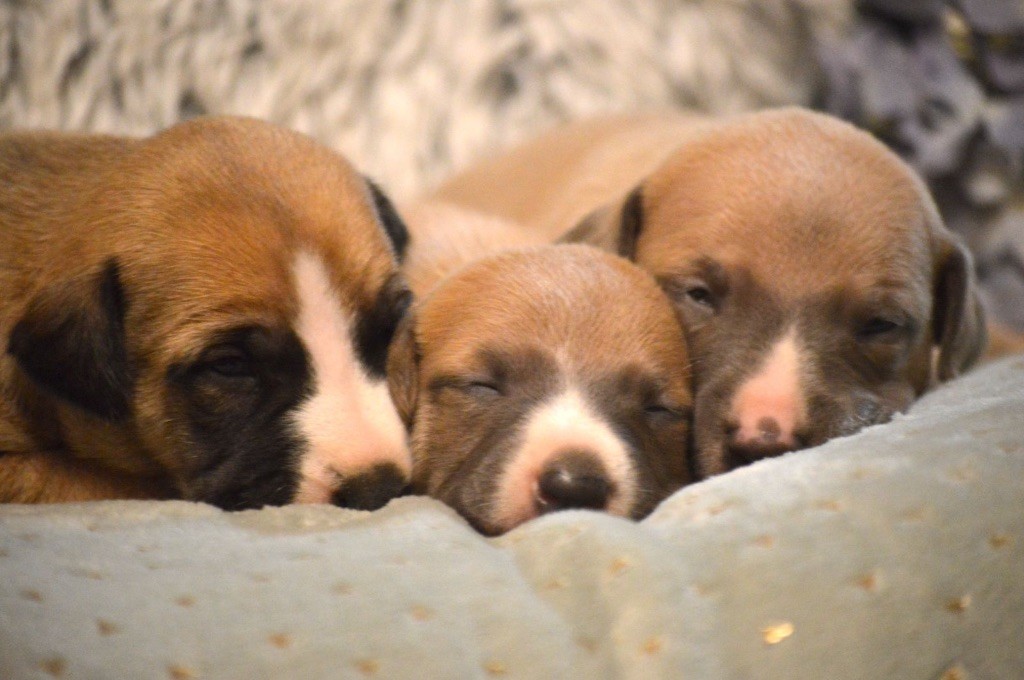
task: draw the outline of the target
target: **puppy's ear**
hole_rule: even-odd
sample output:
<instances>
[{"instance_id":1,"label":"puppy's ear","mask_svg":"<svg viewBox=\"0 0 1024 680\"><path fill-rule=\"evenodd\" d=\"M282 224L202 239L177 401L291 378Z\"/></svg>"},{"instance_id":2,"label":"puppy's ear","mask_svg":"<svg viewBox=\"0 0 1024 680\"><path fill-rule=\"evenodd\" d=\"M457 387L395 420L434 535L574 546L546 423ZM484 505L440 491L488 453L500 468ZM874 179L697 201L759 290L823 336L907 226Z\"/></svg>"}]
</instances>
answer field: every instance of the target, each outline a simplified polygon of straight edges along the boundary
<instances>
[{"instance_id":1,"label":"puppy's ear","mask_svg":"<svg viewBox=\"0 0 1024 680\"><path fill-rule=\"evenodd\" d=\"M387 363L387 373L388 385L392 400L407 429L411 431L419 394L418 374L420 358L420 351L414 335L415 323L415 311L409 311L400 322L389 349Z\"/></svg>"},{"instance_id":2,"label":"puppy's ear","mask_svg":"<svg viewBox=\"0 0 1024 680\"><path fill-rule=\"evenodd\" d=\"M87 411L109 420L117 420L128 416L133 377L127 352L124 322L126 303L116 260L110 259L99 272L90 276L59 283L45 289L29 303L23 316L12 329L7 349L27 376L43 389Z\"/></svg>"},{"instance_id":3,"label":"puppy's ear","mask_svg":"<svg viewBox=\"0 0 1024 680\"><path fill-rule=\"evenodd\" d=\"M372 199L375 210L383 228L390 240L398 261L402 263L409 240L409 233L406 225L390 200L377 184L365 177Z\"/></svg>"},{"instance_id":4,"label":"puppy's ear","mask_svg":"<svg viewBox=\"0 0 1024 680\"><path fill-rule=\"evenodd\" d=\"M975 363L984 349L987 340L984 313L977 292L972 260L965 246L952 234L943 229L936 233L936 244L933 289L933 337L938 347L938 355L936 365L936 377L941 382L955 377Z\"/></svg>"},{"instance_id":5,"label":"puppy's ear","mask_svg":"<svg viewBox=\"0 0 1024 680\"><path fill-rule=\"evenodd\" d=\"M576 225L557 240L561 243L582 243L595 246L604 250L618 254L629 259L635 259L637 241L639 237L643 221L642 190L639 185L622 201L614 205L600 207L591 212Z\"/></svg>"}]
</instances>

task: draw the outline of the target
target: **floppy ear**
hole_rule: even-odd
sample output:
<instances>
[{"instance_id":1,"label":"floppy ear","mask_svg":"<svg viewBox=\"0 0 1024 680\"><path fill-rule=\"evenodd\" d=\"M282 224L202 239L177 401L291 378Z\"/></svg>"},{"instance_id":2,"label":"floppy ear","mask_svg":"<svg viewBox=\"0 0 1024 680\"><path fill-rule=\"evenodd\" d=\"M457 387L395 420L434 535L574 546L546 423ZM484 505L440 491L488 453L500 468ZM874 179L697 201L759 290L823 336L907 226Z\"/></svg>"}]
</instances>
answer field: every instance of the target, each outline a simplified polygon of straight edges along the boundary
<instances>
[{"instance_id":1,"label":"floppy ear","mask_svg":"<svg viewBox=\"0 0 1024 680\"><path fill-rule=\"evenodd\" d=\"M581 243L591 245L620 255L629 259L635 259L636 245L641 229L643 218L642 191L639 185L627 195L625 199L617 204L597 208L586 216L575 226L558 239L558 243Z\"/></svg>"},{"instance_id":2,"label":"floppy ear","mask_svg":"<svg viewBox=\"0 0 1024 680\"><path fill-rule=\"evenodd\" d=\"M406 314L399 325L389 349L387 363L387 375L388 385L392 400L407 429L411 430L415 414L419 391L418 368L419 370L420 353L414 334L416 314L414 310Z\"/></svg>"},{"instance_id":3,"label":"floppy ear","mask_svg":"<svg viewBox=\"0 0 1024 680\"><path fill-rule=\"evenodd\" d=\"M59 283L45 289L29 303L23 316L13 328L7 349L23 372L41 388L91 413L110 420L122 419L128 415L133 374L127 354L124 326L125 301L117 263L112 258L94 275Z\"/></svg>"},{"instance_id":4,"label":"floppy ear","mask_svg":"<svg viewBox=\"0 0 1024 680\"><path fill-rule=\"evenodd\" d=\"M390 200L377 184L365 177L373 201L374 207L381 224L390 240L398 262L403 261L409 238L409 233L406 225Z\"/></svg>"},{"instance_id":5,"label":"floppy ear","mask_svg":"<svg viewBox=\"0 0 1024 680\"><path fill-rule=\"evenodd\" d=\"M953 378L972 366L978 359L985 346L987 338L983 308L978 298L972 260L965 246L943 227L937 234L933 287L933 337L938 347L936 372L939 382Z\"/></svg>"}]
</instances>

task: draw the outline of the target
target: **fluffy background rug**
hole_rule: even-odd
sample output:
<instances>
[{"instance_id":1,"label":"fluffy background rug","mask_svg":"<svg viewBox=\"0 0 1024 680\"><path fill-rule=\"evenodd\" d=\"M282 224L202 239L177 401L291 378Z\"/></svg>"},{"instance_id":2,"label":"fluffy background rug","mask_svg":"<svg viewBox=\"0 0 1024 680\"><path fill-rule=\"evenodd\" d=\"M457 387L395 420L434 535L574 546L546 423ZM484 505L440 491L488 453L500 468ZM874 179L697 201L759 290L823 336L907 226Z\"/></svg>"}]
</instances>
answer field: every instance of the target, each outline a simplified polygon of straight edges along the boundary
<instances>
[{"instance_id":1,"label":"fluffy background rug","mask_svg":"<svg viewBox=\"0 0 1024 680\"><path fill-rule=\"evenodd\" d=\"M26 126L145 134L199 113L238 113L263 118L303 131L345 152L402 198L433 183L452 168L562 120L605 111L681 105L720 112L811 100L822 78L812 54L812 37L839 32L848 20L850 2L833 0L585 0L335 0L21 0L0 4L0 127Z\"/></svg>"}]
</instances>

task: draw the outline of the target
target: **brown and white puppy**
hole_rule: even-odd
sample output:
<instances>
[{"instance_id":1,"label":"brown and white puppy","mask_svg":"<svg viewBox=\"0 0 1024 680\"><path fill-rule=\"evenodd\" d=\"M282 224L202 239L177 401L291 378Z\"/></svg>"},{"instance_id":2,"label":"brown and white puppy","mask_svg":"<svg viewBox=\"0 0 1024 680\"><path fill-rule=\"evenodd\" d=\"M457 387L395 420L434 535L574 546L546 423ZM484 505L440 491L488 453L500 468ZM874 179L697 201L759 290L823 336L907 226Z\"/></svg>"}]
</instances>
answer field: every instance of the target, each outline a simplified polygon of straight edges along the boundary
<instances>
[{"instance_id":1,"label":"brown and white puppy","mask_svg":"<svg viewBox=\"0 0 1024 680\"><path fill-rule=\"evenodd\" d=\"M687 456L692 403L687 354L681 330L670 304L647 274L624 259L587 246L561 245L498 253L459 268L420 300L401 326L390 353L388 371L396 404L410 427L414 463L413 488L450 504L484 534L499 534L541 514L567 508L595 509L638 519L689 479Z\"/></svg>"},{"instance_id":2,"label":"brown and white puppy","mask_svg":"<svg viewBox=\"0 0 1024 680\"><path fill-rule=\"evenodd\" d=\"M895 155L865 133L837 119L798 109L781 109L716 121L675 116L612 119L571 125L456 177L436 193L439 199L517 221L547 237L592 242L628 257L652 273L684 319L694 369L696 466L701 475L715 474L760 458L810 446L888 420L936 382L954 377L976 361L986 339L968 252L944 226L922 181Z\"/></svg>"},{"instance_id":3,"label":"brown and white puppy","mask_svg":"<svg viewBox=\"0 0 1024 680\"><path fill-rule=\"evenodd\" d=\"M339 156L298 134L249 119L211 118L184 123L148 139L25 133L0 136L0 439L0 501L45 502L121 497L180 497L234 509L293 502L329 502L368 510L381 505L406 487L411 466L403 426L390 400L384 372L388 343L410 299L397 266L408 234L385 197Z\"/></svg>"}]
</instances>

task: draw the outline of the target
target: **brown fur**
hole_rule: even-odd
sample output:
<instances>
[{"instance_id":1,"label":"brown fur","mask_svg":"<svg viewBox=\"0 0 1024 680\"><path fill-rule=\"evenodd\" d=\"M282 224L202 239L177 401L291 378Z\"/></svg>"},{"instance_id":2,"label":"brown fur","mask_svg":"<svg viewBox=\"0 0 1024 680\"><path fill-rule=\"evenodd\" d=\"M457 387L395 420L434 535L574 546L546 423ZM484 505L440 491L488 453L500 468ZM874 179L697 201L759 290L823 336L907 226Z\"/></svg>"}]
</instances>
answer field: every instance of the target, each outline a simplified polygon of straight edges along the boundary
<instances>
[{"instance_id":1,"label":"brown fur","mask_svg":"<svg viewBox=\"0 0 1024 680\"><path fill-rule=\"evenodd\" d=\"M936 382L950 379L973 364L984 346L985 330L968 253L944 226L922 182L903 162L868 135L836 119L797 109L783 109L716 121L675 118L620 119L569 126L456 177L436 193L442 199L501 217L512 217L551 238L593 243L630 257L654 275L684 318L695 366L698 459L702 473L720 472L737 463L728 457L729 396L754 368L775 334L791 323L805 330L809 362L801 368L801 382L810 407L798 437L803 447L886 419ZM872 319L898 319L900 330L866 336ZM707 294L714 305L697 304Z\"/></svg>"},{"instance_id":2,"label":"brown fur","mask_svg":"<svg viewBox=\"0 0 1024 680\"><path fill-rule=\"evenodd\" d=\"M544 244L546 239L514 222L440 202L423 202L405 207L402 212L408 224L411 244L402 268L410 287L416 296L424 296L450 274L465 265L497 252Z\"/></svg>"},{"instance_id":3,"label":"brown fur","mask_svg":"<svg viewBox=\"0 0 1024 680\"><path fill-rule=\"evenodd\" d=\"M329 264L339 299L354 309L372 306L378 290L396 274L396 264L379 227L364 180L343 159L302 136L254 120L225 118L194 120L144 140L45 133L8 134L0 138L0 335L5 347L16 323L45 329L67 309L89 310L97 276L114 260L126 298L124 323L133 379L126 418L104 418L57 397L30 381L10 353L0 357L0 500L50 502L89 498L191 496L196 466L180 402L168 387L168 370L192 361L220 330L241 323L288 327L296 313L296 301L288 281L291 256L299 246L321 255Z\"/></svg>"},{"instance_id":4,"label":"brown fur","mask_svg":"<svg viewBox=\"0 0 1024 680\"><path fill-rule=\"evenodd\" d=\"M437 497L456 508L484 533L500 533L512 528L495 509L496 487L510 462L522 450L521 432L533 409L572 384L593 401L596 410L633 434L633 458L640 486L635 502L622 513L638 518L689 478L686 460L691 399L687 351L674 313L649 276L623 259L581 245L514 249L530 238L514 222L482 219L478 214L439 205L422 205L406 213L412 236L407 272L414 289L423 294L399 330L389 356L389 378L395 403L411 429L414 489ZM670 404L673 413L644 414L645 404ZM495 383L501 395L474 383ZM643 392L652 380L655 393Z\"/></svg>"}]
</instances>

